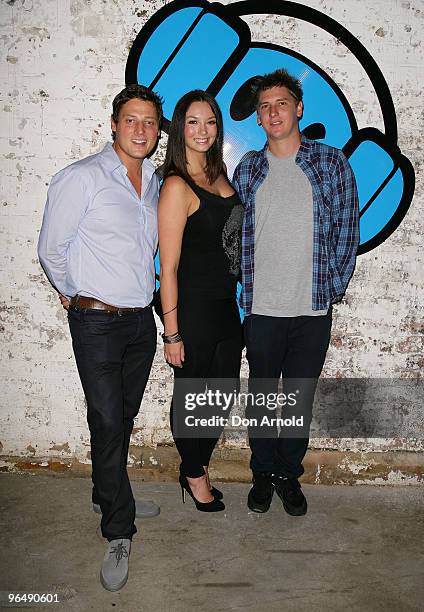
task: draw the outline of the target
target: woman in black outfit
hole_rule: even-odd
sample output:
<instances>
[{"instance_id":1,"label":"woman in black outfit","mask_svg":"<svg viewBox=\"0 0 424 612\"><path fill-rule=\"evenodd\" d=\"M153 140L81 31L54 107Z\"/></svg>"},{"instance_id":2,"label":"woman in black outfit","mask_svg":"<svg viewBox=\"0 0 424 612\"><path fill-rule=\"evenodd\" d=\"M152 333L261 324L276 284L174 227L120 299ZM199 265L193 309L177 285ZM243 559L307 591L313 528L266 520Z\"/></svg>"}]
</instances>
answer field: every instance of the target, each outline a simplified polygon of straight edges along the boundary
<instances>
[{"instance_id":1,"label":"woman in black outfit","mask_svg":"<svg viewBox=\"0 0 424 612\"><path fill-rule=\"evenodd\" d=\"M196 379L197 383L190 391L204 391L207 379L239 379L242 345L242 332L236 297L236 288L240 262L243 206L228 180L223 159L223 129L221 112L214 98L205 91L195 90L184 95L176 105L170 128L158 213L159 233L161 300L164 317L164 352L166 360L174 369L174 384L184 383L184 379ZM171 426L177 448L181 457L180 480L184 500L186 490L200 511L223 511L222 493L210 485L208 470L209 461L218 437L176 437L176 421L189 414L175 393L171 410Z\"/></svg>"}]
</instances>

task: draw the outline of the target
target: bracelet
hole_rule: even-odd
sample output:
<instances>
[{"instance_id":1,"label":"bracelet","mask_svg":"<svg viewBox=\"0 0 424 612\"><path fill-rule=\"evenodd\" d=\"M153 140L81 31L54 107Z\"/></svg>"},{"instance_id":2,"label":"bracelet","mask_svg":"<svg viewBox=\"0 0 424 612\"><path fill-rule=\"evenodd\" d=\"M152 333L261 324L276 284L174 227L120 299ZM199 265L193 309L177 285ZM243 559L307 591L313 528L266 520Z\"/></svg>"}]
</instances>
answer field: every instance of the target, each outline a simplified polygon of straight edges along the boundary
<instances>
[{"instance_id":1,"label":"bracelet","mask_svg":"<svg viewBox=\"0 0 424 612\"><path fill-rule=\"evenodd\" d=\"M173 334L169 335L167 335L164 333L161 335L163 340L164 344L170 344L177 343L183 340L182 339L182 338L178 331Z\"/></svg>"},{"instance_id":2,"label":"bracelet","mask_svg":"<svg viewBox=\"0 0 424 612\"><path fill-rule=\"evenodd\" d=\"M175 307L168 311L163 313L163 317L164 316L177 309L177 306L175 306Z\"/></svg>"}]
</instances>

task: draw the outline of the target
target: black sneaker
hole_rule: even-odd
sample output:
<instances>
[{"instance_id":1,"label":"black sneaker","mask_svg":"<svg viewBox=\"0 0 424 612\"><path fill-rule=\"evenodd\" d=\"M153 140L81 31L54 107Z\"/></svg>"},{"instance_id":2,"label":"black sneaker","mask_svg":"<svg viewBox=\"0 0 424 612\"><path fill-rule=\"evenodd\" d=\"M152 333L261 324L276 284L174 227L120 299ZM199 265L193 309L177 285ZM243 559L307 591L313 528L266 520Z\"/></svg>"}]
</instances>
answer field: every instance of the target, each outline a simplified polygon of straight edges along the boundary
<instances>
[{"instance_id":1,"label":"black sneaker","mask_svg":"<svg viewBox=\"0 0 424 612\"><path fill-rule=\"evenodd\" d=\"M259 513L264 513L268 511L271 503L274 490L274 487L271 478L271 474L268 473L254 472L252 480L253 486L248 495L248 499L247 503L250 510Z\"/></svg>"},{"instance_id":2,"label":"black sneaker","mask_svg":"<svg viewBox=\"0 0 424 612\"><path fill-rule=\"evenodd\" d=\"M280 498L282 500L283 506L287 513L294 516L298 516L305 515L307 511L307 501L301 490L301 486L296 478L289 478L285 476L279 476L273 475L273 482L277 494Z\"/></svg>"}]
</instances>

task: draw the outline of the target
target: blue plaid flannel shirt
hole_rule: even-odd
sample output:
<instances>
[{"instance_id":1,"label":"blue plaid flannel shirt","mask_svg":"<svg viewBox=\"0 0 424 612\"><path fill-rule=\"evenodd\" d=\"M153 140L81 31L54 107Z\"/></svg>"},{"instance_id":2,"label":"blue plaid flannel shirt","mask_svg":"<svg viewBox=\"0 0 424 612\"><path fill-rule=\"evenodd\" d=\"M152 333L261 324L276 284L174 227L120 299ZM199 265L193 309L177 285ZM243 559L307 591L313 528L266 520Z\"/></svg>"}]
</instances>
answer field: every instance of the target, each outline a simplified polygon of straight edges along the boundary
<instances>
[{"instance_id":1,"label":"blue plaid flannel shirt","mask_svg":"<svg viewBox=\"0 0 424 612\"><path fill-rule=\"evenodd\" d=\"M313 203L313 267L312 290L312 310L325 309L343 297L354 269L359 241L359 211L356 184L352 169L345 156L340 150L306 138L302 135L301 144L294 162L303 170L312 185ZM235 169L233 183L245 208L242 238L242 253L241 262L242 282L241 305L247 317L251 313L253 299L254 265L255 203L256 192L265 179L269 170L269 165L266 155L267 143L262 150L247 153Z\"/></svg>"}]
</instances>

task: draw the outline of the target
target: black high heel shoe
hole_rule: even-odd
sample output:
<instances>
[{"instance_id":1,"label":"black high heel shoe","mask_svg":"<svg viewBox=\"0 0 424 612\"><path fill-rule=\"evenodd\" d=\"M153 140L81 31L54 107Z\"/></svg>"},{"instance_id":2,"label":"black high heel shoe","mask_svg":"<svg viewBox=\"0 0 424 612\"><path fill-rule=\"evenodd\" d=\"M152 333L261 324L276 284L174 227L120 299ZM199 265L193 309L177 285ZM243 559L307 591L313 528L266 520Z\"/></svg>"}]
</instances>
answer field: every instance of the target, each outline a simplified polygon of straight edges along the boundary
<instances>
[{"instance_id":1,"label":"black high heel shoe","mask_svg":"<svg viewBox=\"0 0 424 612\"><path fill-rule=\"evenodd\" d=\"M223 493L218 489L213 486L210 485L209 476L207 471L207 467L204 466L204 470L207 476L207 480L209 484L210 488L211 495L216 499L218 500L222 500L223 498Z\"/></svg>"},{"instance_id":2,"label":"black high heel shoe","mask_svg":"<svg viewBox=\"0 0 424 612\"><path fill-rule=\"evenodd\" d=\"M185 503L185 493L187 492L193 500L197 509L198 510L204 512L216 512L224 510L225 506L223 502L216 498L209 502L201 502L196 499L193 494L191 490L190 486L186 477L180 474L179 478L179 482L181 487L182 499L183 503Z\"/></svg>"},{"instance_id":3,"label":"black high heel shoe","mask_svg":"<svg viewBox=\"0 0 424 612\"><path fill-rule=\"evenodd\" d=\"M212 486L210 490L211 493L216 500L222 500L223 498L223 493L219 490L213 486Z\"/></svg>"}]
</instances>

